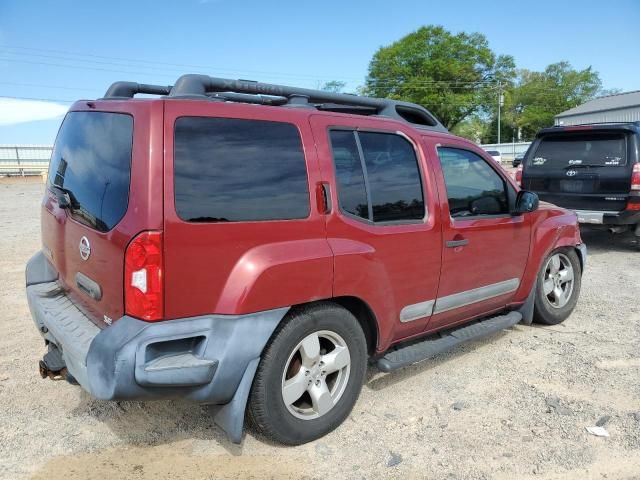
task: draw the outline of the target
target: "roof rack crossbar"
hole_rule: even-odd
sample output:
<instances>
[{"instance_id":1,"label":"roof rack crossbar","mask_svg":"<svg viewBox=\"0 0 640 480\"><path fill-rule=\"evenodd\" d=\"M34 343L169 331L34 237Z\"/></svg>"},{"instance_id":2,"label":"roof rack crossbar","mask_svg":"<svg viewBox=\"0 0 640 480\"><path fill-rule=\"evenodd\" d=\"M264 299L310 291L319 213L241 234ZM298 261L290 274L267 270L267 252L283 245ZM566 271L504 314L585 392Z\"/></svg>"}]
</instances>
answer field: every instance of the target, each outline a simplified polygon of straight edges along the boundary
<instances>
[{"instance_id":1,"label":"roof rack crossbar","mask_svg":"<svg viewBox=\"0 0 640 480\"><path fill-rule=\"evenodd\" d=\"M232 92L212 92L206 94L207 97L224 101L239 102L266 105L275 105L277 106L287 104L288 99L284 97L280 97L259 95L255 95Z\"/></svg>"},{"instance_id":2,"label":"roof rack crossbar","mask_svg":"<svg viewBox=\"0 0 640 480\"><path fill-rule=\"evenodd\" d=\"M104 98L106 99L111 98L132 98L137 94L169 95L173 87L171 86L161 86L157 85L141 84L133 82L119 81L112 84L107 91Z\"/></svg>"}]
</instances>

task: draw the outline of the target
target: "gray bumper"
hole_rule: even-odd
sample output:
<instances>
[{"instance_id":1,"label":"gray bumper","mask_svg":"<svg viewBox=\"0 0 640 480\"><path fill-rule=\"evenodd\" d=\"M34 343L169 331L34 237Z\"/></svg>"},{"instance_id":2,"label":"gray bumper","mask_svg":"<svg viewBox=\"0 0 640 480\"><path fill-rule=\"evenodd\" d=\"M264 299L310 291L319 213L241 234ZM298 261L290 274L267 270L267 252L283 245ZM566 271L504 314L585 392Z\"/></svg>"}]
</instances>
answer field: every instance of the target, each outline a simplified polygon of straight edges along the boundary
<instances>
[{"instance_id":1,"label":"gray bumper","mask_svg":"<svg viewBox=\"0 0 640 480\"><path fill-rule=\"evenodd\" d=\"M236 403L233 415L243 415L248 391L263 348L288 308L284 308L244 315L211 315L157 322L146 322L127 316L115 321L112 326L100 330L67 296L50 276L40 283L36 272L51 272L41 264L48 261L40 252L27 265L27 297L34 322L45 339L58 347L69 372L91 395L104 400L178 398L186 398L198 402L222 405ZM246 398L237 400L236 392Z\"/></svg>"}]
</instances>

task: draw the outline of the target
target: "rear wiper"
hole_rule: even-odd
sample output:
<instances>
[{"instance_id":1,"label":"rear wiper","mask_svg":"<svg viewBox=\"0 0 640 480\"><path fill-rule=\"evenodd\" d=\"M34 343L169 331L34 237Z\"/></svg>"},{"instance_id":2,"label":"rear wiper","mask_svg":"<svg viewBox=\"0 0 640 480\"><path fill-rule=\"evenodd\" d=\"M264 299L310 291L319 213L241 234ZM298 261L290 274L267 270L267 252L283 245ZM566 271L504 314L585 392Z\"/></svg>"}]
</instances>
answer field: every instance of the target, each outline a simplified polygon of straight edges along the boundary
<instances>
[{"instance_id":1,"label":"rear wiper","mask_svg":"<svg viewBox=\"0 0 640 480\"><path fill-rule=\"evenodd\" d=\"M59 207L63 209L67 209L76 208L77 202L73 194L70 190L64 188L56 185L51 185L52 190L56 196L58 203Z\"/></svg>"}]
</instances>

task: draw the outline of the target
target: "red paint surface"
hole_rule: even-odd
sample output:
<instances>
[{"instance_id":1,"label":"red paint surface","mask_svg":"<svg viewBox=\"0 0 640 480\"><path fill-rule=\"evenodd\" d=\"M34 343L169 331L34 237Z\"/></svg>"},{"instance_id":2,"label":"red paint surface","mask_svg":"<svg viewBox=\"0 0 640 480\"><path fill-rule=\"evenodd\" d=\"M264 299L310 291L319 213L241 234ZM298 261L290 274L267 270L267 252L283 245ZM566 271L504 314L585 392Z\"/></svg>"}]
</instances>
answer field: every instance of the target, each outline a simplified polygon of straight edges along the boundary
<instances>
[{"instance_id":1,"label":"red paint surface","mask_svg":"<svg viewBox=\"0 0 640 480\"><path fill-rule=\"evenodd\" d=\"M357 297L367 304L377 319L379 352L398 341L458 323L525 301L544 258L555 247L581 243L574 213L543 203L537 212L519 216L454 221L449 215L445 185L436 150L438 144L467 148L493 162L480 147L452 135L426 132L394 120L318 112L314 110L183 100L94 101L95 109L134 114L134 141L129 208L124 218L111 232L101 234L68 218L52 196L45 195L42 221L43 241L54 254L54 263L73 298L100 324L104 314L116 320L123 312L123 274L124 250L131 239L142 230L163 230L164 247L165 317L170 319L214 313L241 314L341 296ZM177 217L174 201L173 162L173 125L179 116L213 116L292 122L300 131L307 165L310 209L309 218L299 220L231 223L187 223ZM414 145L423 177L423 191L427 213L423 221L411 224L373 225L345 216L339 211L334 169L326 130L334 125L404 134ZM402 307L514 278L520 279L519 290L486 301L406 323L399 322ZM100 302L93 301L75 287L74 274L80 270L101 285L105 294ZM92 245L91 259L83 263L76 251L82 234L88 237ZM331 212L323 212L321 183L329 184ZM465 238L470 244L453 249L443 248L444 241ZM517 191L517 185L502 168L495 169ZM88 110L86 103L77 102L72 110Z\"/></svg>"}]
</instances>

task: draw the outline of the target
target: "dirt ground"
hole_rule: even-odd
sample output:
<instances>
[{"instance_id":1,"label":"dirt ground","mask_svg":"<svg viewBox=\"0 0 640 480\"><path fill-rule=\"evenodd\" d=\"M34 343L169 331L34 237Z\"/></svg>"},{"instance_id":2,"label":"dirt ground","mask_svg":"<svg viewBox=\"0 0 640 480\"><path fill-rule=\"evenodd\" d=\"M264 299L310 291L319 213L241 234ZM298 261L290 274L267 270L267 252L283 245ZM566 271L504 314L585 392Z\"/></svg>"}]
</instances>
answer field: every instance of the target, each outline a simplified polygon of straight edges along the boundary
<instances>
[{"instance_id":1,"label":"dirt ground","mask_svg":"<svg viewBox=\"0 0 640 480\"><path fill-rule=\"evenodd\" d=\"M24 262L39 248L39 206L43 185L0 185L0 454L0 479L128 479L309 478L550 479L640 479L640 258L630 237L613 237L606 233L585 232L583 236L591 251L578 308L564 324L554 327L518 327L392 374L383 374L370 367L366 384L350 418L338 430L316 442L295 448L268 445L248 432L241 446L231 445L212 421L206 408L184 402L106 402L94 400L76 386L40 379L36 365L44 351L43 343L31 321L24 294L23 279ZM585 429L602 422L610 437L595 437Z\"/></svg>"}]
</instances>

